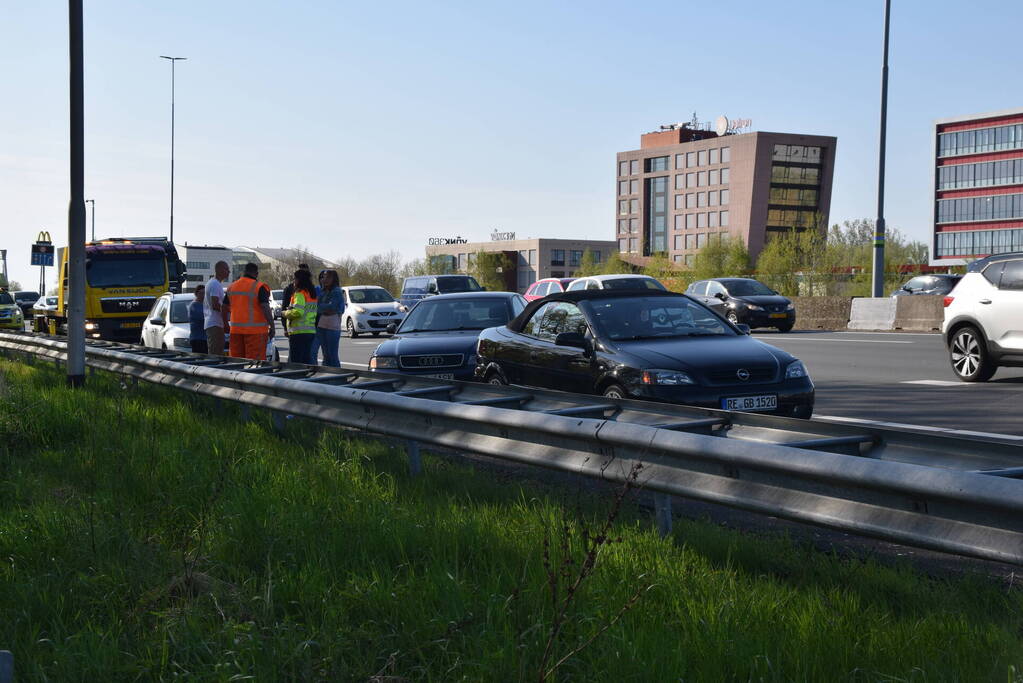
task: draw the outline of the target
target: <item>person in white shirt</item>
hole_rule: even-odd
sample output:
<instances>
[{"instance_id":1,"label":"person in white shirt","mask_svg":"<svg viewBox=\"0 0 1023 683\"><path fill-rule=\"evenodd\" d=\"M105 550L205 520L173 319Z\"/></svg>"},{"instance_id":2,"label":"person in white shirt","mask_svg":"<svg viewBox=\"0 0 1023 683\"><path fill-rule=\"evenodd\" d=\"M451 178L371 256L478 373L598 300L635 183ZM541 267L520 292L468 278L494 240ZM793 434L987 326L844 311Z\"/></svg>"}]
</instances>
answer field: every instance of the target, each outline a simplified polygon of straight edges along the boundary
<instances>
[{"instance_id":1,"label":"person in white shirt","mask_svg":"<svg viewBox=\"0 0 1023 683\"><path fill-rule=\"evenodd\" d=\"M226 325L222 311L224 300L224 288L222 283L230 276L230 267L225 261L219 261L214 265L215 276L208 281L203 302L204 324L210 354L224 355Z\"/></svg>"}]
</instances>

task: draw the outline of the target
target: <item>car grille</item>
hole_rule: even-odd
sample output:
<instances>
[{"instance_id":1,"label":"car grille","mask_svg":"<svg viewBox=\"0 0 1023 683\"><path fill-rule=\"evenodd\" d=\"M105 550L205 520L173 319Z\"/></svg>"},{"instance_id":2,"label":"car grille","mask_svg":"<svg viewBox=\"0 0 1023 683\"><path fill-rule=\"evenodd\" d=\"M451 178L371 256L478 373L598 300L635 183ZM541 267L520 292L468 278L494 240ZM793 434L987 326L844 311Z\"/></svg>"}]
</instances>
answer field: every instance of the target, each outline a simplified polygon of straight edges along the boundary
<instances>
[{"instance_id":1,"label":"car grille","mask_svg":"<svg viewBox=\"0 0 1023 683\"><path fill-rule=\"evenodd\" d=\"M763 307L769 312L786 312L786 305L782 304L783 305L771 305Z\"/></svg>"},{"instance_id":2,"label":"car grille","mask_svg":"<svg viewBox=\"0 0 1023 683\"><path fill-rule=\"evenodd\" d=\"M725 370L718 370L710 371L706 373L708 381L712 384L717 385L744 385L758 383L772 382L776 380L777 372L776 368L771 367L749 368L744 368L750 373L749 380L740 380L737 374L740 368L736 367Z\"/></svg>"},{"instance_id":3,"label":"car grille","mask_svg":"<svg viewBox=\"0 0 1023 683\"><path fill-rule=\"evenodd\" d=\"M435 369L456 367L460 367L463 363L463 354L439 354L437 355L407 355L399 357L399 363L402 368L409 369Z\"/></svg>"},{"instance_id":4,"label":"car grille","mask_svg":"<svg viewBox=\"0 0 1023 683\"><path fill-rule=\"evenodd\" d=\"M397 315L397 313L392 311L387 311L383 312L373 312L369 315L373 316L384 317Z\"/></svg>"},{"instance_id":5,"label":"car grille","mask_svg":"<svg viewBox=\"0 0 1023 683\"><path fill-rule=\"evenodd\" d=\"M105 313L135 313L144 314L149 312L152 308L155 301L155 297L114 297L101 299L101 310Z\"/></svg>"}]
</instances>

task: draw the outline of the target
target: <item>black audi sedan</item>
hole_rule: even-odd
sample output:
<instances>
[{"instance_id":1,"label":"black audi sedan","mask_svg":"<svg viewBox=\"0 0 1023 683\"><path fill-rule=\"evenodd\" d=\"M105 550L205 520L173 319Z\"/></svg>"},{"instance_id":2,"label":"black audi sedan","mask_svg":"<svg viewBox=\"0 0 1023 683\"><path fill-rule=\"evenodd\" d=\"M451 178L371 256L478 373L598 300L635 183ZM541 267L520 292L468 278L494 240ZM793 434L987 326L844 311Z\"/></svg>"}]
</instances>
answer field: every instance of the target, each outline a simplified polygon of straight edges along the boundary
<instances>
[{"instance_id":1,"label":"black audi sedan","mask_svg":"<svg viewBox=\"0 0 1023 683\"><path fill-rule=\"evenodd\" d=\"M790 331L794 325L796 314L795 307L791 300L781 295L755 279L747 278L716 278L692 283L686 290L686 294L694 297L724 316L734 324L742 323L752 328L773 327L784 333Z\"/></svg>"},{"instance_id":2,"label":"black audi sedan","mask_svg":"<svg viewBox=\"0 0 1023 683\"><path fill-rule=\"evenodd\" d=\"M730 410L759 411L805 418L812 416L815 388L803 363L788 353L748 336L748 328L734 325L688 295L655 291L633 292L604 290L558 293L530 303L522 313L506 325L485 330L479 336L476 378L493 384L515 384L602 395L611 398L635 398Z\"/></svg>"},{"instance_id":3,"label":"black audi sedan","mask_svg":"<svg viewBox=\"0 0 1023 683\"><path fill-rule=\"evenodd\" d=\"M476 363L476 346L479 333L484 329L505 324L523 311L527 303L521 295L515 293L479 291L475 292L440 295L420 300L409 312L393 337L377 347L369 362L369 370L405 373L444 379L473 380Z\"/></svg>"}]
</instances>

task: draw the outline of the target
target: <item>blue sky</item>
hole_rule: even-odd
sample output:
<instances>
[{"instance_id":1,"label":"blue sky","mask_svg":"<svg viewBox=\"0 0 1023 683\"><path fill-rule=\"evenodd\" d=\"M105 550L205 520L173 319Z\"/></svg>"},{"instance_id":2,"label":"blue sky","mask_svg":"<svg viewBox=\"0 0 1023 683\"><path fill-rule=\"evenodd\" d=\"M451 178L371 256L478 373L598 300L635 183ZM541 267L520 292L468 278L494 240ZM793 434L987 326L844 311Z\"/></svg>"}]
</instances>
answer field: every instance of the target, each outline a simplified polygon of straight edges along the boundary
<instances>
[{"instance_id":1,"label":"blue sky","mask_svg":"<svg viewBox=\"0 0 1023 683\"><path fill-rule=\"evenodd\" d=\"M697 114L705 121L722 114L753 119L753 129L838 136L831 222L875 215L882 0L697 3L675 2L615 3L291 2L86 0L86 196L96 199L97 235L166 234L168 221L170 72L162 53L189 57L178 64L175 229L180 242L306 246L328 258L398 250L407 258L420 257L428 235L485 239L494 228L524 236L614 238L615 152L638 147L639 134ZM887 222L920 240L929 238L932 119L1023 105L1016 79L1023 3L989 0L970 3L893 0ZM0 73L4 73L0 128L0 247L9 249L10 275L28 285L38 281L37 269L28 266L28 246L43 227L65 244L67 200L67 4L4 0L0 40Z\"/></svg>"}]
</instances>

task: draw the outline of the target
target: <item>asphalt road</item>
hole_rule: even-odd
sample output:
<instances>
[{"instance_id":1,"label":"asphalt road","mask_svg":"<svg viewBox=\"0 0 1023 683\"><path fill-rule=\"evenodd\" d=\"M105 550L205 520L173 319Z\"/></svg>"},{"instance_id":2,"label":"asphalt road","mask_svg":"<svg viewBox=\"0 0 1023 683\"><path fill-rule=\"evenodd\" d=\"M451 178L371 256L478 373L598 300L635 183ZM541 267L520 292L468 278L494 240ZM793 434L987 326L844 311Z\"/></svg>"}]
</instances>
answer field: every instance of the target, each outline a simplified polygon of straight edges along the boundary
<instances>
[{"instance_id":1,"label":"asphalt road","mask_svg":"<svg viewBox=\"0 0 1023 683\"><path fill-rule=\"evenodd\" d=\"M1023 422L1020 418L1020 408L1023 404L1023 368L1000 369L991 382L970 385L956 380L948 364L947 353L938 334L834 332L755 332L754 337L792 353L807 365L817 389L815 419L862 420L924 426L973 432L1023 435ZM340 354L343 366L364 370L374 349L387 338L383 337L342 338ZM283 360L287 357L287 339L279 335L277 342Z\"/></svg>"}]
</instances>

